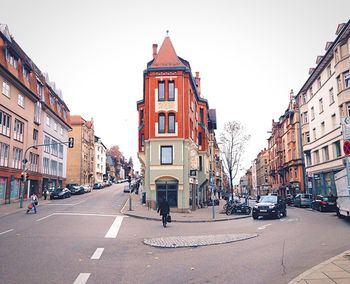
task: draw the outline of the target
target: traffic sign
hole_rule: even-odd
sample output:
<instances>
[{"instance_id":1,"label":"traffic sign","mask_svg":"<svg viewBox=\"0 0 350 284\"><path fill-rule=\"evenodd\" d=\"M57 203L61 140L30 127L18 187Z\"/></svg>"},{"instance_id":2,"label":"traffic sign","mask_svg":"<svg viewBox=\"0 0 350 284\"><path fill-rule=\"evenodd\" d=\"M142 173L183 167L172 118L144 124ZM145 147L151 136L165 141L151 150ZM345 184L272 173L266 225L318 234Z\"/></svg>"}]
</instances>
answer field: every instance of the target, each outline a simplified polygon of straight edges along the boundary
<instances>
[{"instance_id":1,"label":"traffic sign","mask_svg":"<svg viewBox=\"0 0 350 284\"><path fill-rule=\"evenodd\" d=\"M349 140L345 140L343 145L343 149L344 153L346 156L350 156L350 142Z\"/></svg>"},{"instance_id":2,"label":"traffic sign","mask_svg":"<svg viewBox=\"0 0 350 284\"><path fill-rule=\"evenodd\" d=\"M350 117L345 117L341 119L342 126L343 130L342 133L343 131L343 139L346 140L350 140Z\"/></svg>"}]
</instances>

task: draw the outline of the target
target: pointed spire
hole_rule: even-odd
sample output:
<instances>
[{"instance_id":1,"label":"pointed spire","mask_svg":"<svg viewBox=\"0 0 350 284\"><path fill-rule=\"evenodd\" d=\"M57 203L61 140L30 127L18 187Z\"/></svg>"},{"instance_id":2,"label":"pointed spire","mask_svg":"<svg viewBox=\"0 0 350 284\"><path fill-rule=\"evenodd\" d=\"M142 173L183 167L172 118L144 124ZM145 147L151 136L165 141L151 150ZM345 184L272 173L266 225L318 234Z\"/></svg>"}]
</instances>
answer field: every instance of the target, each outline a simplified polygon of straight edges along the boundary
<instances>
[{"instance_id":1,"label":"pointed spire","mask_svg":"<svg viewBox=\"0 0 350 284\"><path fill-rule=\"evenodd\" d=\"M158 55L157 53L153 62L150 67L168 67L181 66L185 66L178 57L173 46L169 36L167 34L163 42L159 50ZM167 29L167 33L168 34L169 31Z\"/></svg>"}]
</instances>

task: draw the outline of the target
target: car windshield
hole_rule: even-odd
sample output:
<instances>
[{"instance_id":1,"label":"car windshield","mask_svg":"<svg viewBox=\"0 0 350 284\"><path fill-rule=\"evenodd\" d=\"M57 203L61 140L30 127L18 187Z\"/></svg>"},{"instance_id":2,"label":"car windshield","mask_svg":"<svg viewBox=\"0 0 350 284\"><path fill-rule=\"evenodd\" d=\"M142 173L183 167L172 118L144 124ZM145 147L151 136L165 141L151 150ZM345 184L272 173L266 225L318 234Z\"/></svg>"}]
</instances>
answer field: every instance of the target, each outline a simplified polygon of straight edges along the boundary
<instances>
[{"instance_id":1,"label":"car windshield","mask_svg":"<svg viewBox=\"0 0 350 284\"><path fill-rule=\"evenodd\" d=\"M261 203L277 203L277 196L272 196L272 195L270 196L262 196L259 201Z\"/></svg>"}]
</instances>

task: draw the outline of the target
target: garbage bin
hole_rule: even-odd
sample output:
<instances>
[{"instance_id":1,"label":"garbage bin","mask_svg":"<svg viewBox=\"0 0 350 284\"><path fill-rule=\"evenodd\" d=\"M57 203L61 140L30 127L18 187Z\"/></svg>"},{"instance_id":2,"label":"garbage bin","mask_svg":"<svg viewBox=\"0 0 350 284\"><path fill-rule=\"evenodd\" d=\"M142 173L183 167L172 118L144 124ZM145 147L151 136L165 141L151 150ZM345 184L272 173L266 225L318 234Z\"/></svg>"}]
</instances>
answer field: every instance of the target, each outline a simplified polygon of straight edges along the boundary
<instances>
[{"instance_id":1,"label":"garbage bin","mask_svg":"<svg viewBox=\"0 0 350 284\"><path fill-rule=\"evenodd\" d=\"M142 204L146 204L146 192L142 192Z\"/></svg>"}]
</instances>

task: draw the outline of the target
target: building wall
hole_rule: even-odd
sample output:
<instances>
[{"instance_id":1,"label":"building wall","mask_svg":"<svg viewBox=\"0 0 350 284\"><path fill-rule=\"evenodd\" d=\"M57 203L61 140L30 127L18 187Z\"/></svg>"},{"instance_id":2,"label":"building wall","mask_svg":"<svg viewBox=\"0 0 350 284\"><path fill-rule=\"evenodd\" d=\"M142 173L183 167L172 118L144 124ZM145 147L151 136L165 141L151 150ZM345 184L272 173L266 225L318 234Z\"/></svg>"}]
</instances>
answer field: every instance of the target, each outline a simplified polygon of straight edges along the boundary
<instances>
[{"instance_id":1,"label":"building wall","mask_svg":"<svg viewBox=\"0 0 350 284\"><path fill-rule=\"evenodd\" d=\"M67 173L67 183L76 183L81 184L82 178L81 179L82 167L82 129L81 125L72 125L72 130L69 134L69 136L74 138L74 147L72 148L68 148Z\"/></svg>"}]
</instances>

